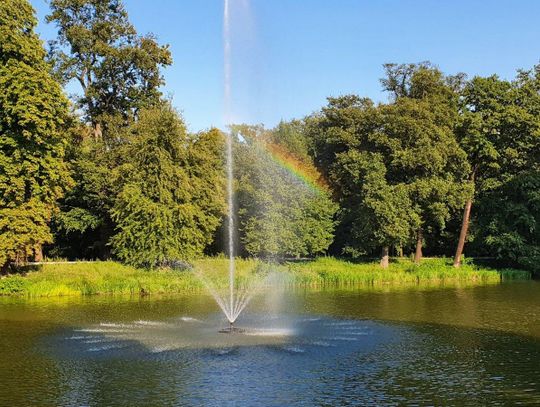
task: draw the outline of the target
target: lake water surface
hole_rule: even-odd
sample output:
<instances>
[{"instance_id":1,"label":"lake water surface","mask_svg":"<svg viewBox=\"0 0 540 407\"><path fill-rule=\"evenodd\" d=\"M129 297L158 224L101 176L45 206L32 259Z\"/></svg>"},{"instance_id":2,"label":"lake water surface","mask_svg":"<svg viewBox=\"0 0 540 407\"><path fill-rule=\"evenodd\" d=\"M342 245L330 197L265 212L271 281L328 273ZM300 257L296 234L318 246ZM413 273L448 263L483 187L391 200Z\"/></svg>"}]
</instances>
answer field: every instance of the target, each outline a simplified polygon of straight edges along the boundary
<instances>
[{"instance_id":1,"label":"lake water surface","mask_svg":"<svg viewBox=\"0 0 540 407\"><path fill-rule=\"evenodd\" d=\"M383 292L359 290L271 290L257 297L237 322L246 332L240 335L218 334L218 329L227 325L210 296L204 295L164 297L94 297L39 300L0 298L0 406L106 406L291 405L540 405L540 283L528 281L470 288L411 289Z\"/></svg>"}]
</instances>

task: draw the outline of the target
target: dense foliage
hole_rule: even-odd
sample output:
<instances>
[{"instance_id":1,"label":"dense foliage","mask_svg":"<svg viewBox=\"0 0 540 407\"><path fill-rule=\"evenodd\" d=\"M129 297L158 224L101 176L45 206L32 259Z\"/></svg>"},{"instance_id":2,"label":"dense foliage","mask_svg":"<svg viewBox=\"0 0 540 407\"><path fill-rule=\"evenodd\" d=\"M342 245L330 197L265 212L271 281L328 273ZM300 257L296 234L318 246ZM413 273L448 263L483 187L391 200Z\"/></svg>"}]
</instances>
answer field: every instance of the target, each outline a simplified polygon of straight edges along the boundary
<instances>
[{"instance_id":1,"label":"dense foliage","mask_svg":"<svg viewBox=\"0 0 540 407\"><path fill-rule=\"evenodd\" d=\"M77 106L83 113L83 127L72 144L69 156L73 169L76 186L61 203L63 213L55 219L54 226L58 233L57 239L58 245L52 253L77 257L107 258L111 255L110 240L115 233L116 226L111 213L120 190L112 175L122 163L122 146L129 141L129 133L124 130L137 121L141 109L154 107L162 103L159 87L163 84L161 68L172 63L172 59L167 46L162 46L150 35L140 36L129 21L127 13L121 1L117 0L54 0L50 2L51 12L46 21L56 24L59 36L52 43L49 55L57 77L63 83L74 82L80 86L81 93L74 98Z\"/></svg>"},{"instance_id":2,"label":"dense foliage","mask_svg":"<svg viewBox=\"0 0 540 407\"><path fill-rule=\"evenodd\" d=\"M235 125L230 129L234 146L235 208L239 255L278 258L315 256L322 253L353 257L381 255L381 264L387 268L389 254L413 253L417 264L424 254L454 256L454 266L460 266L464 254L497 259L500 263L540 272L540 202L540 65L517 73L515 80L504 80L496 76L467 78L464 74L446 76L436 67L426 62L418 64L386 64L381 86L390 96L386 104L355 95L333 96L321 110L302 119L281 123L270 131L259 126ZM52 0L48 21L56 25L59 34L47 54L34 31L36 20L28 0L4 0L0 5L0 263L3 269L11 262L23 262L39 255L43 243L48 255L75 258L116 258L133 265L155 266L173 259L191 259L205 252L222 252L225 206L224 133L215 129L195 134L189 133L180 115L162 98L162 68L172 63L168 46L160 45L153 36L138 34L120 0ZM75 112L71 113L61 85L78 84L81 91L74 98Z\"/></svg>"},{"instance_id":3,"label":"dense foliage","mask_svg":"<svg viewBox=\"0 0 540 407\"><path fill-rule=\"evenodd\" d=\"M188 135L178 114L166 104L161 107L142 111L137 122L127 129L130 134L130 143L122 148L122 163L117 170L119 191L110 214L117 225L117 232L110 241L114 254L127 263L140 266L159 264L171 259L187 259L201 255L205 247L209 244L224 212L224 187L221 155L223 135L215 129L195 136Z\"/></svg>"},{"instance_id":4,"label":"dense foliage","mask_svg":"<svg viewBox=\"0 0 540 407\"><path fill-rule=\"evenodd\" d=\"M52 77L49 66L45 60L45 51L40 40L34 31L37 22L32 8L27 0L7 0L0 3L0 269L12 261L23 261L34 253L39 258L42 244L52 241L49 222L58 200L70 182L68 170L63 158L67 139L68 103L59 84Z\"/></svg>"},{"instance_id":5,"label":"dense foliage","mask_svg":"<svg viewBox=\"0 0 540 407\"><path fill-rule=\"evenodd\" d=\"M540 173L532 172L517 176L506 183L486 194L480 202L478 220L478 246L489 255L493 255L504 263L521 267L540 274Z\"/></svg>"},{"instance_id":6,"label":"dense foliage","mask_svg":"<svg viewBox=\"0 0 540 407\"><path fill-rule=\"evenodd\" d=\"M243 251L247 254L266 257L298 257L311 256L325 252L333 240L334 223L333 216L337 208L325 189L316 185L306 185L300 174L316 171L306 154L301 154L300 144L296 146L296 156L289 152L286 158L283 154L276 157L278 153L274 147L274 156L270 153L272 147L282 142L281 135L289 136L286 140L296 139L292 135L295 130L283 122L275 131L265 131L261 128L246 126L236 126L233 133L242 138L241 143L238 138L235 150L236 176L238 183L237 194L240 241ZM297 165L297 174L287 168L281 159ZM302 135L297 132L297 142ZM296 157L303 156L303 160Z\"/></svg>"},{"instance_id":7,"label":"dense foliage","mask_svg":"<svg viewBox=\"0 0 540 407\"><path fill-rule=\"evenodd\" d=\"M453 130L457 118L455 94L437 69L422 65L397 82L407 87L396 90L394 103L376 106L368 99L361 99L354 95L331 99L320 115L314 117L310 130L316 142L315 152L320 167L326 169L341 203L341 244L344 250L353 254L367 254L382 246L386 256L389 246L403 247L416 238L418 262L420 259L424 236L442 231L453 212L460 207L468 193L465 177L468 170L466 155L456 141ZM397 70L389 66L389 78L385 82L392 83Z\"/></svg>"}]
</instances>

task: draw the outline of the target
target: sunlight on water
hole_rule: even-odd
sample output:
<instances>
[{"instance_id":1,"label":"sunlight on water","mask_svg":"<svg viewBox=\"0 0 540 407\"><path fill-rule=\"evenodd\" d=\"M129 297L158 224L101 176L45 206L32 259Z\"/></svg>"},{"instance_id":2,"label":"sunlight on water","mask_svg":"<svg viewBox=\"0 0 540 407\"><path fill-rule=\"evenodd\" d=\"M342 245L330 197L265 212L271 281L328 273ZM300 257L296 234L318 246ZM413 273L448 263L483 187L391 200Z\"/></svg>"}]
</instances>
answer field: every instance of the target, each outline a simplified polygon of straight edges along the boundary
<instances>
[{"instance_id":1,"label":"sunlight on water","mask_svg":"<svg viewBox=\"0 0 540 407\"><path fill-rule=\"evenodd\" d=\"M412 290L389 293L348 290L270 292L256 297L237 322L244 334L221 334L217 331L228 324L211 297L203 295L144 298L95 297L72 300L68 308L63 300L24 301L16 298L0 299L0 343L4 350L0 373L0 405L227 405L235 401L237 405L342 405L353 400L362 405L487 405L539 404L540 400L540 330L540 310L539 283L527 282L464 289L459 288L422 291Z\"/></svg>"}]
</instances>

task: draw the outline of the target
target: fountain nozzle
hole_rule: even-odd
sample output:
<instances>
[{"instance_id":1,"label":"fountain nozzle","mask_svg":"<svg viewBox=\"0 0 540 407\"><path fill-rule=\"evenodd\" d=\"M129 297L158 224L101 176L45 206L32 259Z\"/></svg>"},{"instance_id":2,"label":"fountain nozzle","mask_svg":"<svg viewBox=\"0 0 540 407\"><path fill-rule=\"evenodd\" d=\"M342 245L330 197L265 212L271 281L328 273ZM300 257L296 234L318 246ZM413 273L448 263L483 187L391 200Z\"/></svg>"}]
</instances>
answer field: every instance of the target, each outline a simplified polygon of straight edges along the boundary
<instances>
[{"instance_id":1,"label":"fountain nozzle","mask_svg":"<svg viewBox=\"0 0 540 407\"><path fill-rule=\"evenodd\" d=\"M225 333L230 334L241 333L245 332L245 330L234 326L234 321L229 321L229 327L219 330L219 333Z\"/></svg>"}]
</instances>

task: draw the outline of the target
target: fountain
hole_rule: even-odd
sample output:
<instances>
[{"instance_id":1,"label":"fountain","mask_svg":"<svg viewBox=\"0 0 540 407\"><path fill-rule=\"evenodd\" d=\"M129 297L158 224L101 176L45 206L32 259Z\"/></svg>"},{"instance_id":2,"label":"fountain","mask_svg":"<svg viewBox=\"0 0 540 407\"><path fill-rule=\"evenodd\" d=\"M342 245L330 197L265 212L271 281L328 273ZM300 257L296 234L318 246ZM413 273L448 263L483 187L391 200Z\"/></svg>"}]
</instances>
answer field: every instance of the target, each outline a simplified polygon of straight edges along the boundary
<instances>
[{"instance_id":1,"label":"fountain","mask_svg":"<svg viewBox=\"0 0 540 407\"><path fill-rule=\"evenodd\" d=\"M245 331L245 330L234 326L234 322L229 322L229 327L222 329L217 332L221 333L225 333L229 334L238 333L244 333Z\"/></svg>"},{"instance_id":2,"label":"fountain","mask_svg":"<svg viewBox=\"0 0 540 407\"><path fill-rule=\"evenodd\" d=\"M245 331L234 326L236 320L241 313L250 301L255 291L256 286L261 285L257 282L241 286L235 287L235 278L234 215L233 166L233 146L232 133L228 132L226 139L226 147L227 203L228 207L227 218L228 282L228 292L225 296L212 281L200 272L197 272L197 275L214 298L229 322L229 326L219 331L221 333L241 333ZM223 27L224 67L224 113L226 126L231 124L231 44L230 19L230 0L224 0Z\"/></svg>"}]
</instances>

